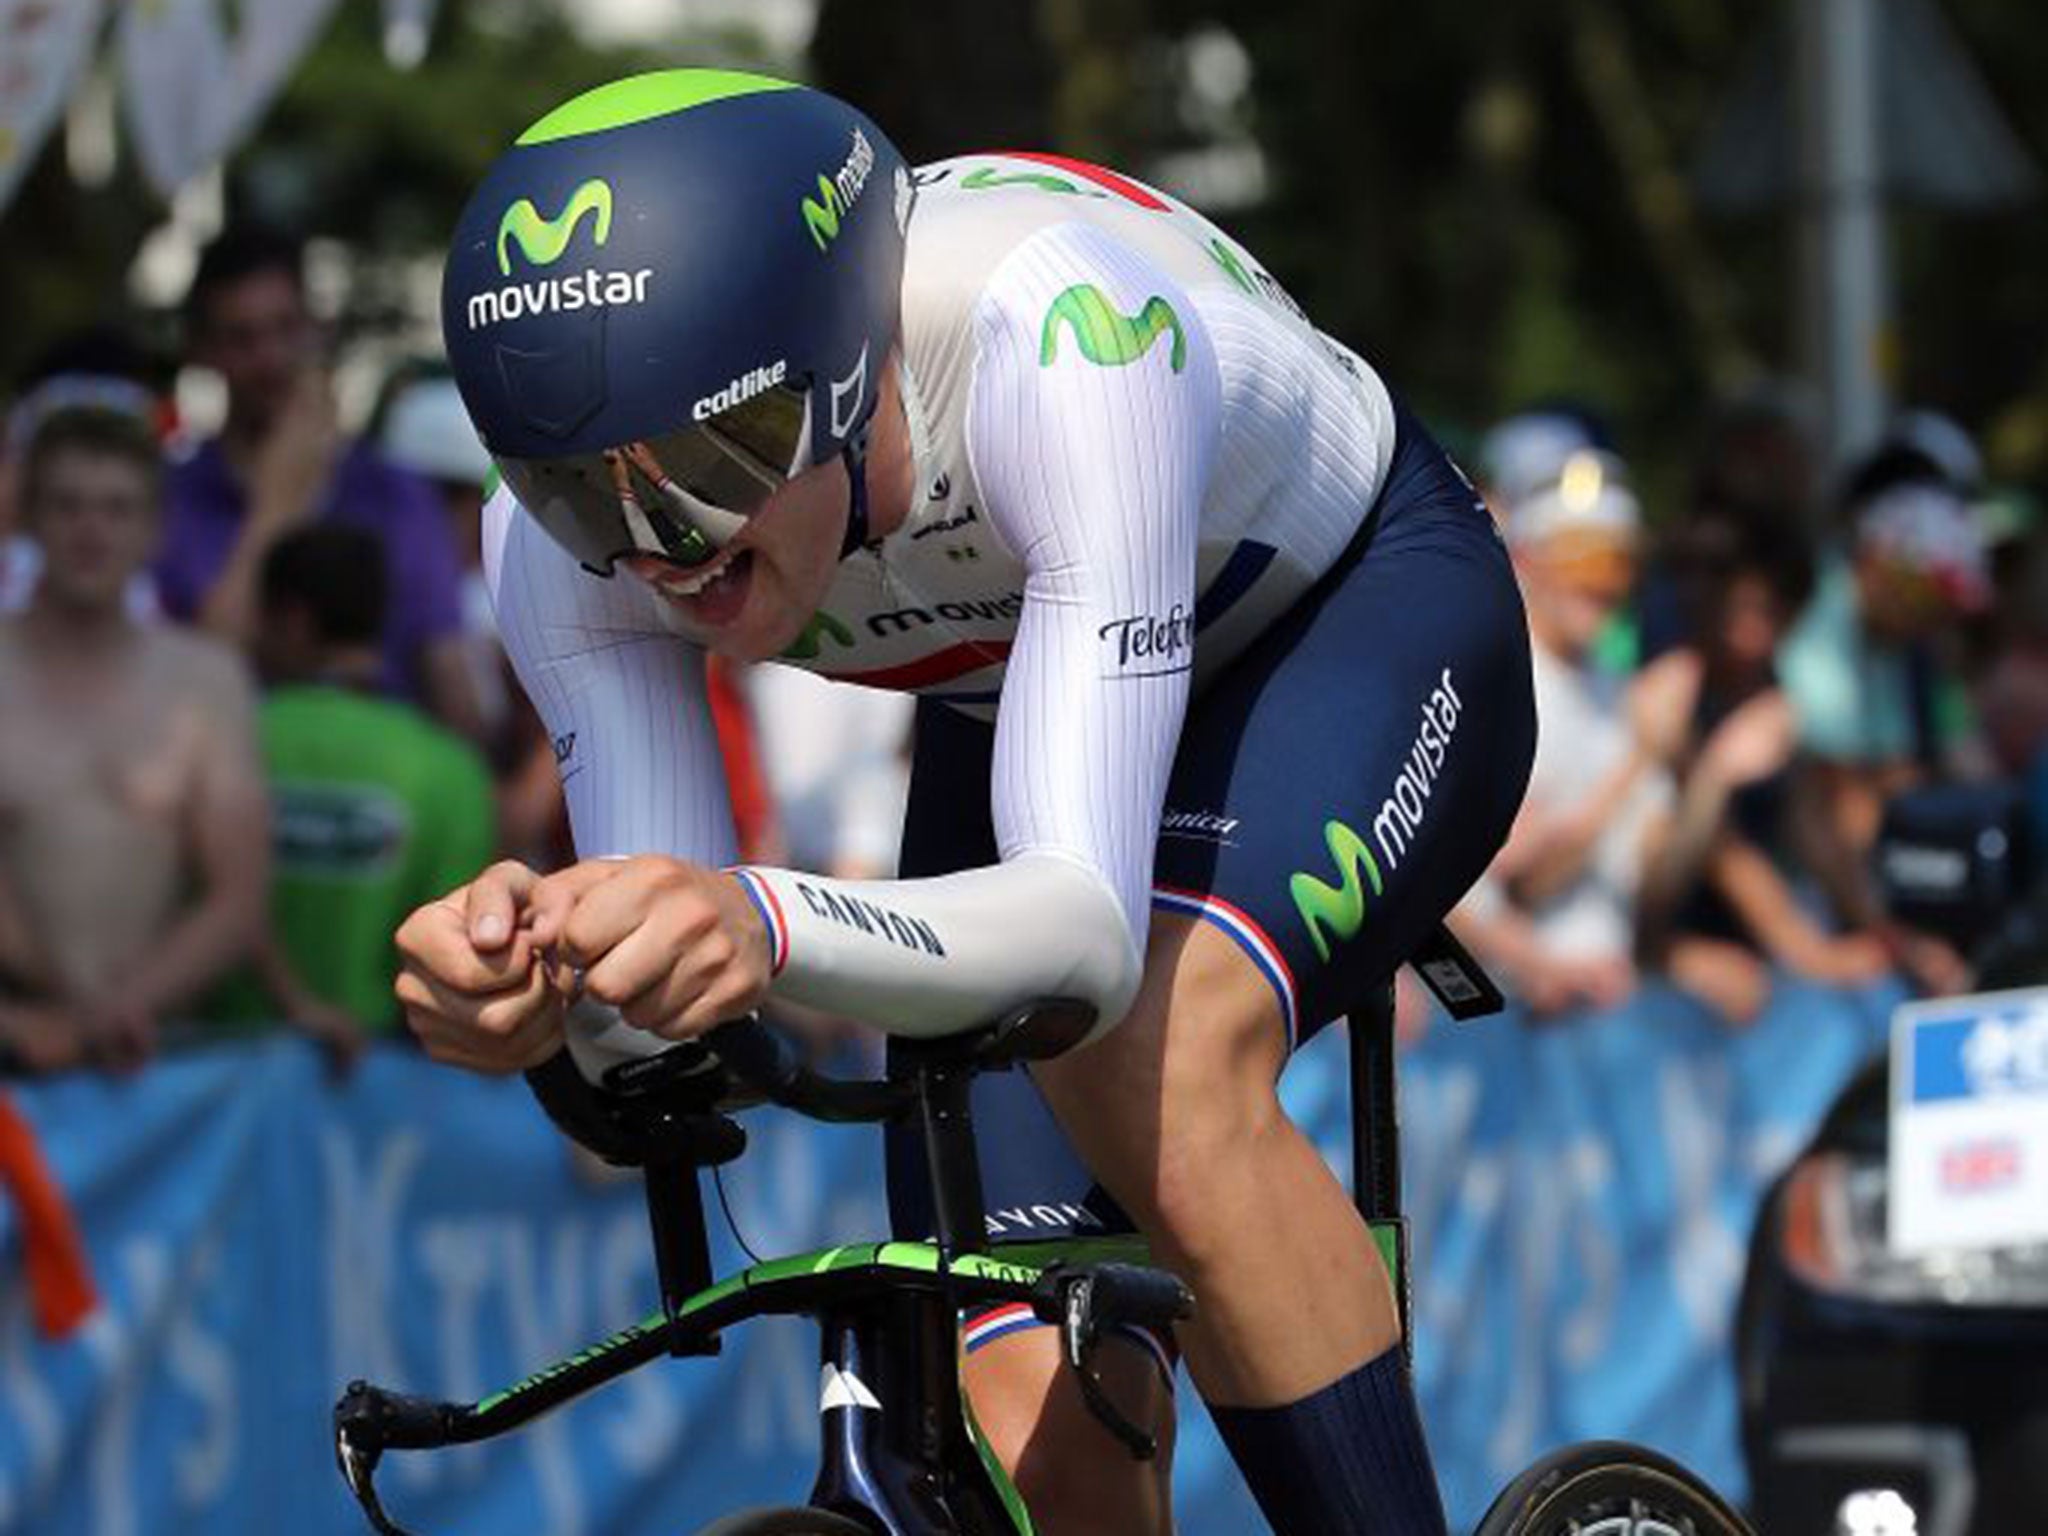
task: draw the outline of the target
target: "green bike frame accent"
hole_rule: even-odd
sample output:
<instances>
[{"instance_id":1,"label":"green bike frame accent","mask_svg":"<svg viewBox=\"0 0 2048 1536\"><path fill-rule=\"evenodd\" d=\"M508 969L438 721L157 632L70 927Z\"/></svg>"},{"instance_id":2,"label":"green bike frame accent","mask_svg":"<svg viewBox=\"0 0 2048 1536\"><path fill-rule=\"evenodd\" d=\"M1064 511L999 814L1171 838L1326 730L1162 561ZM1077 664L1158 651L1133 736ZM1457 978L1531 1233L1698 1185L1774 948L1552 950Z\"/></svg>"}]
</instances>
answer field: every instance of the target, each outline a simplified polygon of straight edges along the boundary
<instances>
[{"instance_id":1,"label":"green bike frame accent","mask_svg":"<svg viewBox=\"0 0 2048 1536\"><path fill-rule=\"evenodd\" d=\"M1375 898L1383 893L1380 869L1369 847L1349 825L1334 818L1325 822L1325 840L1343 884L1335 887L1302 871L1290 876L1289 892L1323 962L1331 958L1331 932L1340 942L1354 937L1364 922L1366 899L1360 876L1361 868Z\"/></svg>"},{"instance_id":2,"label":"green bike frame accent","mask_svg":"<svg viewBox=\"0 0 2048 1536\"><path fill-rule=\"evenodd\" d=\"M1041 335L1040 366L1049 368L1056 361L1062 328L1070 329L1085 360L1098 366L1128 366L1144 357L1162 332L1171 332L1170 368L1176 375L1185 368L1186 339L1181 320L1163 296L1150 296L1134 316L1123 315L1096 284L1084 283L1069 287L1054 299L1045 316Z\"/></svg>"},{"instance_id":3,"label":"green bike frame accent","mask_svg":"<svg viewBox=\"0 0 2048 1536\"><path fill-rule=\"evenodd\" d=\"M497 262L502 275L511 275L508 241L516 243L531 266L550 266L564 254L585 216L594 215L593 242L601 248L608 240L612 222L613 194L609 183L595 177L576 186L557 215L550 219L543 218L533 200L521 197L507 208L500 219L496 241Z\"/></svg>"},{"instance_id":4,"label":"green bike frame accent","mask_svg":"<svg viewBox=\"0 0 2048 1536\"><path fill-rule=\"evenodd\" d=\"M642 74L599 86L551 110L518 137L517 145L528 146L615 129L717 101L764 92L799 88L796 83L745 72L692 69L676 69Z\"/></svg>"}]
</instances>

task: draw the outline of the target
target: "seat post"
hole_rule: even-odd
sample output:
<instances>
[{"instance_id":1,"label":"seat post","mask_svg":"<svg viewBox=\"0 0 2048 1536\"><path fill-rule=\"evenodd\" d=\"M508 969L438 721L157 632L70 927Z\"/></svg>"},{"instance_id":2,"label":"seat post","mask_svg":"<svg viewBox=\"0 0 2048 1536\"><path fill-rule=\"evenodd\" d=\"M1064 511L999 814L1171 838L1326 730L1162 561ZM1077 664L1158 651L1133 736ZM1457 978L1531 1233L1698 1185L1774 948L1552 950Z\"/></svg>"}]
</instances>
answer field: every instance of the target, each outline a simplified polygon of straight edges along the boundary
<instances>
[{"instance_id":1,"label":"seat post","mask_svg":"<svg viewBox=\"0 0 2048 1536\"><path fill-rule=\"evenodd\" d=\"M965 1254L988 1252L986 1212L970 1106L974 1069L970 1064L927 1059L917 1065L917 1116L932 1185L937 1243L942 1256L948 1264Z\"/></svg>"},{"instance_id":2,"label":"seat post","mask_svg":"<svg viewBox=\"0 0 2048 1536\"><path fill-rule=\"evenodd\" d=\"M1350 1101L1352 1140L1352 1195L1358 1210L1369 1221L1398 1219L1401 1214L1398 1107L1395 1059L1394 987L1390 984L1373 988L1348 1017Z\"/></svg>"}]
</instances>

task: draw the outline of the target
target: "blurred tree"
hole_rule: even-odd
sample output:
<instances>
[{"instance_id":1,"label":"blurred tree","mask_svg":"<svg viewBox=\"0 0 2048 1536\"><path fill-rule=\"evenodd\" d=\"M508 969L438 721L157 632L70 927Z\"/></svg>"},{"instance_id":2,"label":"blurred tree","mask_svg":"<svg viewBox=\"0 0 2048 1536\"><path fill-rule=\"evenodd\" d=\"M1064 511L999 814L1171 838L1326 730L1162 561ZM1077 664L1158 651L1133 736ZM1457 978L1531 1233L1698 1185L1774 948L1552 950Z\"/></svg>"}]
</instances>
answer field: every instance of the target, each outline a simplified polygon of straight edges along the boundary
<instances>
[{"instance_id":1,"label":"blurred tree","mask_svg":"<svg viewBox=\"0 0 2048 1536\"><path fill-rule=\"evenodd\" d=\"M942 158L974 148L1043 146L1049 143L1056 75L1054 54L1030 4L931 3L927 0L822 0L810 52L816 84L859 104L913 162Z\"/></svg>"},{"instance_id":2,"label":"blurred tree","mask_svg":"<svg viewBox=\"0 0 2048 1536\"><path fill-rule=\"evenodd\" d=\"M1754 365L1782 368L1791 351L1790 236L1777 214L1701 217L1686 173L1708 127L1787 0L1573 0L1551 7L1503 7L1490 0L974 0L821 0L809 66L818 83L862 104L916 160L1001 144L1044 147L1096 158L1173 185L1177 153L1236 136L1262 168L1251 203L1221 215L1324 326L1357 346L1436 421L1475 427L1532 398L1571 396L1606 414L1652 491L1677 485L1707 400ZM376 265L434 252L482 168L524 125L566 95L625 70L690 61L791 68L745 30L680 35L659 49L592 48L567 23L570 0L443 0L425 64L408 74L384 60L374 6L348 5L230 171L231 203L339 237ZM1949 407L1980 426L2022 394L2047 402L2048 210L2035 207L1968 218L1904 211L1896 222L1900 397ZM59 330L120 314L132 253L162 211L123 163L104 187L80 190L66 176L59 135L0 226L0 287L17 322L0 336L3 379ZM2048 146L2048 9L1993 0L1945 0L1943 9L2026 143ZM1242 46L1250 81L1223 126L1190 88L1192 41L1220 30ZM375 324L401 297L372 279L359 287L357 322Z\"/></svg>"}]
</instances>

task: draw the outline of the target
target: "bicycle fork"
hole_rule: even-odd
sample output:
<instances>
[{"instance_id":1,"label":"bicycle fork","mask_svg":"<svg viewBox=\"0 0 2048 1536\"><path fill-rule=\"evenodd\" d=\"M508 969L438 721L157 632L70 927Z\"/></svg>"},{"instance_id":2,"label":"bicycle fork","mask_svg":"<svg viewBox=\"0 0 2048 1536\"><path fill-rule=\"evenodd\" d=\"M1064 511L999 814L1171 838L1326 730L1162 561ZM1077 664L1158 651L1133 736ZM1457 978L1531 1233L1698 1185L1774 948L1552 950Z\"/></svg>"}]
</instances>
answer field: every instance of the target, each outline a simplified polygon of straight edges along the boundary
<instances>
[{"instance_id":1,"label":"bicycle fork","mask_svg":"<svg viewBox=\"0 0 2048 1536\"><path fill-rule=\"evenodd\" d=\"M874 1523L888 1536L1019 1536L1030 1529L1028 1518L999 1466L971 1427L959 1372L958 1312L950 1297L930 1292L885 1297L819 1314L821 1465L809 1499L813 1506Z\"/></svg>"}]
</instances>

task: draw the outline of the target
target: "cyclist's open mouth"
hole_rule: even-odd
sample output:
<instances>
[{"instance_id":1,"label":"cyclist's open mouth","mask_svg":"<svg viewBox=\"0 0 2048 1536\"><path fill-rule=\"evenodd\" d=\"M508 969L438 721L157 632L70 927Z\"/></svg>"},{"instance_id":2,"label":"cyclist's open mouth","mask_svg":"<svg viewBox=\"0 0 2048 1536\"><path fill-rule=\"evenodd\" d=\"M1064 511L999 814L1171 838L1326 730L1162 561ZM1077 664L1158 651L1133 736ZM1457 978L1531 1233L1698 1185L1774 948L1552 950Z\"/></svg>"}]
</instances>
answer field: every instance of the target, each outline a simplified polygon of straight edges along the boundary
<instances>
[{"instance_id":1,"label":"cyclist's open mouth","mask_svg":"<svg viewBox=\"0 0 2048 1536\"><path fill-rule=\"evenodd\" d=\"M692 569L665 568L653 578L657 588L693 622L711 628L724 627L738 618L749 592L753 561L752 550L728 550L709 563Z\"/></svg>"}]
</instances>

